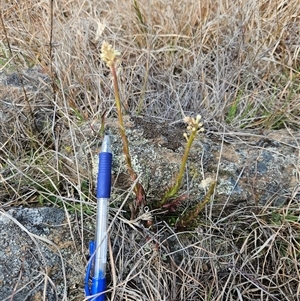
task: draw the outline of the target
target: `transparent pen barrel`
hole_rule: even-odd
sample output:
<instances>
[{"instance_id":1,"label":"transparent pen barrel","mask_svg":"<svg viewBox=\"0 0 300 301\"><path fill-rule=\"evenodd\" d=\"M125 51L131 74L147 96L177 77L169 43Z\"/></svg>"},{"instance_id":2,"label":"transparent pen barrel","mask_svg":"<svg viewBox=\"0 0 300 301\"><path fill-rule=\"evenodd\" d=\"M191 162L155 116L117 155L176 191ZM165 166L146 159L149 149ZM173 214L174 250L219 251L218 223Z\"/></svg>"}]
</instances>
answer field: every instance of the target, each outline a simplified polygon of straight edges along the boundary
<instances>
[{"instance_id":1,"label":"transparent pen barrel","mask_svg":"<svg viewBox=\"0 0 300 301\"><path fill-rule=\"evenodd\" d=\"M97 206L96 239L95 251L94 272L94 278L104 278L105 276L107 257L107 228L108 206L108 198L97 198Z\"/></svg>"}]
</instances>

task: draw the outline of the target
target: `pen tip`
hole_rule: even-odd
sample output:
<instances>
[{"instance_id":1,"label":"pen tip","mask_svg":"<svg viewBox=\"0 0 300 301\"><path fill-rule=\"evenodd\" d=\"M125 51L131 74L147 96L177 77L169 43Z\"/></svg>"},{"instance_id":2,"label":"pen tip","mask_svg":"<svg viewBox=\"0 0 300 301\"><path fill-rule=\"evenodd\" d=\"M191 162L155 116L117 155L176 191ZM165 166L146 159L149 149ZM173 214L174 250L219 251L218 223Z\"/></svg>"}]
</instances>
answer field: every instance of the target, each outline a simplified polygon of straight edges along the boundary
<instances>
[{"instance_id":1,"label":"pen tip","mask_svg":"<svg viewBox=\"0 0 300 301\"><path fill-rule=\"evenodd\" d=\"M110 139L109 135L105 135L103 139L102 145L101 152L110 152L111 154L111 146Z\"/></svg>"}]
</instances>

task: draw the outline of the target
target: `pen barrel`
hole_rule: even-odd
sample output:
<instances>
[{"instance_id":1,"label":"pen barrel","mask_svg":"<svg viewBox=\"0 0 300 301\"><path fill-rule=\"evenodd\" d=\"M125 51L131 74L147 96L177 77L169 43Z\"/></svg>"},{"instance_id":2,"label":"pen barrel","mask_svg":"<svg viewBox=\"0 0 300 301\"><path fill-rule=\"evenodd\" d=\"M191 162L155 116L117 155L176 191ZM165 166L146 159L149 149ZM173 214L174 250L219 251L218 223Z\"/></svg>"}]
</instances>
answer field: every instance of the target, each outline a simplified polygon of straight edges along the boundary
<instances>
[{"instance_id":1,"label":"pen barrel","mask_svg":"<svg viewBox=\"0 0 300 301\"><path fill-rule=\"evenodd\" d=\"M97 201L97 221L95 249L94 270L94 279L100 279L105 278L106 265L107 259L107 226L108 204L108 199L104 198L99 198Z\"/></svg>"},{"instance_id":2,"label":"pen barrel","mask_svg":"<svg viewBox=\"0 0 300 301\"><path fill-rule=\"evenodd\" d=\"M111 174L112 158L112 154L109 152L101 152L99 155L98 175L97 182L97 192L96 194L97 198L105 198L109 199L110 198L111 188Z\"/></svg>"}]
</instances>

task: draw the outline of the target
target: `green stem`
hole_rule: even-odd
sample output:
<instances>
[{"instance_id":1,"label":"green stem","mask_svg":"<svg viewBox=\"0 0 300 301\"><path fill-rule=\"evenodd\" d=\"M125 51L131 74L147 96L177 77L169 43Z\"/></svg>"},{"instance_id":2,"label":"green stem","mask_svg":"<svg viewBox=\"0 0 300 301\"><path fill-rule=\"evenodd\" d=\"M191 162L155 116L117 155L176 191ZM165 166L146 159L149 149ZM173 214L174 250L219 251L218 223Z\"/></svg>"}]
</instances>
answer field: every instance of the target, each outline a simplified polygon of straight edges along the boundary
<instances>
[{"instance_id":1,"label":"green stem","mask_svg":"<svg viewBox=\"0 0 300 301\"><path fill-rule=\"evenodd\" d=\"M210 200L213 193L216 185L216 181L213 181L210 187L203 200L197 204L194 208L189 211L184 215L180 218L176 226L178 228L182 228L190 226L192 223L203 210L205 206Z\"/></svg>"},{"instance_id":2,"label":"green stem","mask_svg":"<svg viewBox=\"0 0 300 301\"><path fill-rule=\"evenodd\" d=\"M193 142L196 136L197 132L197 130L193 130L195 131L192 131L187 142L184 154L182 158L181 166L176 178L175 184L169 188L169 189L165 194L159 204L160 207L167 203L167 201L177 193L181 185L182 179L184 174L185 168L190 150Z\"/></svg>"}]
</instances>

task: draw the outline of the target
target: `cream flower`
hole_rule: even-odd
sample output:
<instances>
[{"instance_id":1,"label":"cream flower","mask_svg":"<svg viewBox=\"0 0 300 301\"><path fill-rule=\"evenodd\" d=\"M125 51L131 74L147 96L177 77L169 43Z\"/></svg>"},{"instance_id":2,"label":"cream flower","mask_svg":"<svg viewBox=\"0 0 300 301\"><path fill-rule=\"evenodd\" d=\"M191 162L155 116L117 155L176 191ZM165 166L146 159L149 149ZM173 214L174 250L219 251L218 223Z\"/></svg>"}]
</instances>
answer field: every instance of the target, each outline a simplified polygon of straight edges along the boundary
<instances>
[{"instance_id":1,"label":"cream flower","mask_svg":"<svg viewBox=\"0 0 300 301\"><path fill-rule=\"evenodd\" d=\"M105 62L108 67L112 67L111 66L115 60L117 56L119 56L121 53L113 48L113 46L105 41L104 41L101 48L101 54L100 56L101 60Z\"/></svg>"},{"instance_id":2,"label":"cream flower","mask_svg":"<svg viewBox=\"0 0 300 301\"><path fill-rule=\"evenodd\" d=\"M186 124L187 122L187 132L188 130L189 134L191 133L195 133L204 132L204 130L203 123L199 122L201 121L201 116L199 115L197 115L196 118L191 117L187 116L183 119ZM187 141L188 139L188 134L186 133L184 133L184 136Z\"/></svg>"}]
</instances>

